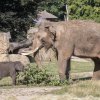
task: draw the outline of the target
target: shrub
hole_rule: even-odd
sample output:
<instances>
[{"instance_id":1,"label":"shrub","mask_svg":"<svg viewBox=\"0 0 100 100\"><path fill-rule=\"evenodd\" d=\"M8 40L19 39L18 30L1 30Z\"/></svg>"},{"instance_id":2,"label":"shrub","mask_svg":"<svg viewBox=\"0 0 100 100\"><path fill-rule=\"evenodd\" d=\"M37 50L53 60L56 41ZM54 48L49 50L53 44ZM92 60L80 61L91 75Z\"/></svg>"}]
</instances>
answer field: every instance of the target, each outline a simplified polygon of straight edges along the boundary
<instances>
[{"instance_id":1,"label":"shrub","mask_svg":"<svg viewBox=\"0 0 100 100\"><path fill-rule=\"evenodd\" d=\"M62 83L55 77L53 77L55 76L49 73L46 72L48 71L44 69L42 70L38 69L37 67L33 65L29 65L27 70L24 71L24 73L19 74L17 79L18 81L18 83L28 85L50 85L57 86L66 84L68 82L64 82Z\"/></svg>"}]
</instances>

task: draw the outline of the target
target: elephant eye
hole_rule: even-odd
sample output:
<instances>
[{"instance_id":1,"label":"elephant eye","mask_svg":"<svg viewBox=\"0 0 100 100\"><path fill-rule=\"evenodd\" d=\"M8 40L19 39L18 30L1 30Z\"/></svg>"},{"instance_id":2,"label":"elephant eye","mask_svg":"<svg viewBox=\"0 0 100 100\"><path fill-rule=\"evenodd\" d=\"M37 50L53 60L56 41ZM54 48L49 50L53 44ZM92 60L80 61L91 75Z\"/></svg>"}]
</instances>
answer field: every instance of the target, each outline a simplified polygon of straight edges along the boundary
<instances>
[{"instance_id":1,"label":"elephant eye","mask_svg":"<svg viewBox=\"0 0 100 100\"><path fill-rule=\"evenodd\" d=\"M38 38L40 38L39 34L37 37Z\"/></svg>"},{"instance_id":2,"label":"elephant eye","mask_svg":"<svg viewBox=\"0 0 100 100\"><path fill-rule=\"evenodd\" d=\"M44 38L43 40L42 38L41 41L44 45L45 41Z\"/></svg>"}]
</instances>

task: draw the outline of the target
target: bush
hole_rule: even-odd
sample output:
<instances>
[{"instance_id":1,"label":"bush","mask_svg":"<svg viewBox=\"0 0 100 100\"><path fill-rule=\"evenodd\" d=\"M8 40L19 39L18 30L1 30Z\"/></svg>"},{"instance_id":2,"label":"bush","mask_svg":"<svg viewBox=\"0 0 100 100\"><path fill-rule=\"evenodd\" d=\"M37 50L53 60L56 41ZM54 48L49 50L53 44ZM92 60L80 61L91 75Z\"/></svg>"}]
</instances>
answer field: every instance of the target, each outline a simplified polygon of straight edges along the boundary
<instances>
[{"instance_id":1,"label":"bush","mask_svg":"<svg viewBox=\"0 0 100 100\"><path fill-rule=\"evenodd\" d=\"M26 85L49 85L58 86L66 84L68 82L64 82L62 83L55 77L53 77L55 76L49 73L46 72L48 71L44 69L42 70L38 69L37 67L33 65L29 65L27 70L24 71L24 73L19 74L17 79L18 81L18 83Z\"/></svg>"}]
</instances>

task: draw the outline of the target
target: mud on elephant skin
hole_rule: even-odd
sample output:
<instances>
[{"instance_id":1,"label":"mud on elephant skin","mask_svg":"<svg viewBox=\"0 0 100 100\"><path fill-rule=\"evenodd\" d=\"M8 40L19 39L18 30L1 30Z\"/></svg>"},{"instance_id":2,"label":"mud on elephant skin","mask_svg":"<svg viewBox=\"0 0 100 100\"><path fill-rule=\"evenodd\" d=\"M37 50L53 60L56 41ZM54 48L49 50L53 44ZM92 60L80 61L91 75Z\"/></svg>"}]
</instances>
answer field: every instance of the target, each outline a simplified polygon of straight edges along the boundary
<instances>
[{"instance_id":1,"label":"mud on elephant skin","mask_svg":"<svg viewBox=\"0 0 100 100\"><path fill-rule=\"evenodd\" d=\"M93 79L100 79L100 24L92 21L78 20L71 20L67 22L55 22L47 23L44 25L44 29L37 32L36 33L33 40L33 52L35 52L42 46L43 46L47 49L52 48L52 47L56 49L58 61L59 75L61 80L64 80L65 78L69 79L70 69L70 61L72 54L73 56L91 58L94 62L95 66L93 75Z\"/></svg>"},{"instance_id":2,"label":"mud on elephant skin","mask_svg":"<svg viewBox=\"0 0 100 100\"><path fill-rule=\"evenodd\" d=\"M4 77L10 76L12 78L13 84L14 85L16 85L16 76L18 72L20 72L24 71L24 67L22 63L20 61L17 61L13 62L0 62L0 79Z\"/></svg>"}]
</instances>

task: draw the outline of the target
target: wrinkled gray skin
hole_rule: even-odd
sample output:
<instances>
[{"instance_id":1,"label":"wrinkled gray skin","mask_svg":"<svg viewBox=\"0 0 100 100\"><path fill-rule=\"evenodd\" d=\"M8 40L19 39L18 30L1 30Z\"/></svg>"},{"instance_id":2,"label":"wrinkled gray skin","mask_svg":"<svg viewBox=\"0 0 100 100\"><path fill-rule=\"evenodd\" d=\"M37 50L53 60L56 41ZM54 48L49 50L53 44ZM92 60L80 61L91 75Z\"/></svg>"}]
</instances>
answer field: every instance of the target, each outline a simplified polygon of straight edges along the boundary
<instances>
[{"instance_id":1,"label":"wrinkled gray skin","mask_svg":"<svg viewBox=\"0 0 100 100\"><path fill-rule=\"evenodd\" d=\"M14 85L16 85L16 78L17 72L24 71L24 67L22 63L18 61L14 62L0 62L0 79L4 77L10 76L12 78L13 84Z\"/></svg>"},{"instance_id":2,"label":"wrinkled gray skin","mask_svg":"<svg viewBox=\"0 0 100 100\"><path fill-rule=\"evenodd\" d=\"M56 22L46 23L44 28L43 30L39 30L35 35L34 39L33 40L33 52L34 52L40 48L38 47L44 46L47 50L52 47L55 48L58 62L59 74L61 80L69 79L70 67L70 60L72 55L74 56L86 58L91 58L94 62L95 65L93 75L93 79L100 79L100 24L95 22L89 21L75 20L71 20L73 21L61 22Z\"/></svg>"},{"instance_id":3,"label":"wrinkled gray skin","mask_svg":"<svg viewBox=\"0 0 100 100\"><path fill-rule=\"evenodd\" d=\"M33 42L33 41L35 37L35 33L38 32L39 28L38 27L34 28L35 27L30 27L30 28L27 32L27 39ZM42 64L40 54L39 56L40 49L37 53L36 51L33 56L38 68L41 69L42 68Z\"/></svg>"},{"instance_id":4,"label":"wrinkled gray skin","mask_svg":"<svg viewBox=\"0 0 100 100\"><path fill-rule=\"evenodd\" d=\"M38 68L41 69L42 69L43 61L51 61L51 58L53 58L54 53L53 55L51 48L47 53L43 47L42 49L41 49L36 52L35 52L33 56ZM39 28L37 27L30 27L30 28L27 32L27 39L31 41L33 41L35 37L35 33L38 32ZM20 55L22 52L24 51L20 51ZM31 51L32 46L30 49Z\"/></svg>"},{"instance_id":5,"label":"wrinkled gray skin","mask_svg":"<svg viewBox=\"0 0 100 100\"><path fill-rule=\"evenodd\" d=\"M14 53L14 54L18 53L18 51L22 48L26 48L32 45L32 42L29 40L23 40L25 41L17 42L10 42L10 45L8 51L10 53Z\"/></svg>"}]
</instances>

